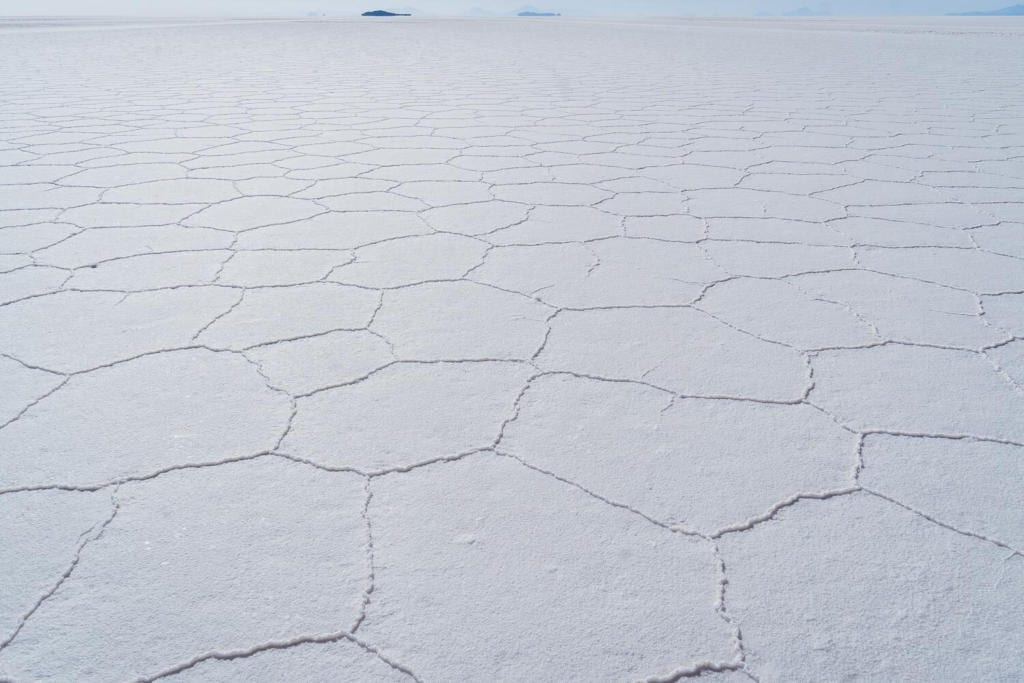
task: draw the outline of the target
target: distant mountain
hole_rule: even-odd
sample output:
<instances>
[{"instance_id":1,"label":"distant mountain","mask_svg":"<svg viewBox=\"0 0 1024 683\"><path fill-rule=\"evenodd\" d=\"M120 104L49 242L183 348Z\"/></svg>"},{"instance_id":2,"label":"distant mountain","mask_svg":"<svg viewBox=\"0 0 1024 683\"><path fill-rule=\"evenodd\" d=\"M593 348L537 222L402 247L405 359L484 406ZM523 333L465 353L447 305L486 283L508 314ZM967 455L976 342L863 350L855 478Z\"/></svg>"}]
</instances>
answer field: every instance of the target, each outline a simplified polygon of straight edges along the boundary
<instances>
[{"instance_id":1,"label":"distant mountain","mask_svg":"<svg viewBox=\"0 0 1024 683\"><path fill-rule=\"evenodd\" d=\"M508 12L500 12L476 6L463 12L463 16L474 17L502 17L507 16L530 17L554 17L561 16L560 13L541 10L533 6L525 5L516 10Z\"/></svg>"},{"instance_id":2,"label":"distant mountain","mask_svg":"<svg viewBox=\"0 0 1024 683\"><path fill-rule=\"evenodd\" d=\"M560 16L560 14L540 9L531 5L525 5L511 13L517 16Z\"/></svg>"},{"instance_id":3,"label":"distant mountain","mask_svg":"<svg viewBox=\"0 0 1024 683\"><path fill-rule=\"evenodd\" d=\"M806 7L802 7L783 13L782 16L789 17L815 17L830 16L830 13L826 11L816 11Z\"/></svg>"},{"instance_id":4,"label":"distant mountain","mask_svg":"<svg viewBox=\"0 0 1024 683\"><path fill-rule=\"evenodd\" d=\"M1016 5L1000 9L988 11L977 11L958 13L951 13L947 16L1024 16L1024 5Z\"/></svg>"},{"instance_id":5,"label":"distant mountain","mask_svg":"<svg viewBox=\"0 0 1024 683\"><path fill-rule=\"evenodd\" d=\"M407 16L411 16L411 14L405 13L400 13L392 12L385 10L374 10L362 13L362 16L367 17L386 17Z\"/></svg>"}]
</instances>

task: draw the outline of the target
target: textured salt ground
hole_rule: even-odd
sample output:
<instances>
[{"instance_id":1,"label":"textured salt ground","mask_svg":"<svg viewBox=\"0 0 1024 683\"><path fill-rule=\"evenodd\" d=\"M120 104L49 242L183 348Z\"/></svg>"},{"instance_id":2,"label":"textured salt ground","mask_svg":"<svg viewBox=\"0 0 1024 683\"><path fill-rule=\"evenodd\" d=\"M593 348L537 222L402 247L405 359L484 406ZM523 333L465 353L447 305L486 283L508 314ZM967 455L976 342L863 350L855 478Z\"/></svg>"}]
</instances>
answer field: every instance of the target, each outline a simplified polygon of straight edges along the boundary
<instances>
[{"instance_id":1,"label":"textured salt ground","mask_svg":"<svg viewBox=\"0 0 1024 683\"><path fill-rule=\"evenodd\" d=\"M645 681L1016 680L1024 673L1024 243L1024 24L1007 20L681 21L411 19L396 21L0 21L0 628L0 680Z\"/></svg>"}]
</instances>

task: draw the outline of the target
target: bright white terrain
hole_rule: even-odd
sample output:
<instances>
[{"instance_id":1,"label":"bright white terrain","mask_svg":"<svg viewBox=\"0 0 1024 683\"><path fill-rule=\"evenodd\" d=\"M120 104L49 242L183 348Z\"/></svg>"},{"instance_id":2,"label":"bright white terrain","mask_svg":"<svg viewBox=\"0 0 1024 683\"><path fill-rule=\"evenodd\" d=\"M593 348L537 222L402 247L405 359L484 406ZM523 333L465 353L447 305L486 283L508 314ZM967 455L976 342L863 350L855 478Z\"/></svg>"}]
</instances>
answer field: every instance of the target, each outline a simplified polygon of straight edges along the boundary
<instances>
[{"instance_id":1,"label":"bright white terrain","mask_svg":"<svg viewBox=\"0 0 1024 683\"><path fill-rule=\"evenodd\" d=\"M1007 681L1024 679L1024 29L1019 20L782 21L427 20L415 19L287 22L0 22L0 679L16 681L670 681L692 676L711 681Z\"/></svg>"}]
</instances>

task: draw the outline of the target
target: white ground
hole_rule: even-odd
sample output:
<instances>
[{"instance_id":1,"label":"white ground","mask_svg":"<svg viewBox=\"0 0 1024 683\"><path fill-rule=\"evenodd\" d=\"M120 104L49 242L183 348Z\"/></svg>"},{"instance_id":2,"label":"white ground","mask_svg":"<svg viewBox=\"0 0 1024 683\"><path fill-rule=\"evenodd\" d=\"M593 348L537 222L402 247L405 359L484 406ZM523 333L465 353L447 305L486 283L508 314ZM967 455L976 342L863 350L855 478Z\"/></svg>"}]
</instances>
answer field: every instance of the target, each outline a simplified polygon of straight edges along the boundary
<instances>
[{"instance_id":1,"label":"white ground","mask_svg":"<svg viewBox=\"0 0 1024 683\"><path fill-rule=\"evenodd\" d=\"M1024 25L1018 21L683 22L398 20L99 26L7 23L0 28L0 564L0 679L71 681L606 681L700 676L712 681L937 680L1010 681L1024 677Z\"/></svg>"}]
</instances>

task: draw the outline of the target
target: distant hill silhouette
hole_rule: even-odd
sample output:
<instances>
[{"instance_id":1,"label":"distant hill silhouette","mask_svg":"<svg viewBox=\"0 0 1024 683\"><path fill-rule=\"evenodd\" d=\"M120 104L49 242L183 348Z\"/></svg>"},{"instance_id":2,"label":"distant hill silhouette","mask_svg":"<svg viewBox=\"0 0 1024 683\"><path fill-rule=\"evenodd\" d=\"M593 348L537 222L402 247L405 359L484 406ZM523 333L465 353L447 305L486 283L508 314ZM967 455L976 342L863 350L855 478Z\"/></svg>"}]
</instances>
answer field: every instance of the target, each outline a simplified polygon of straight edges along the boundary
<instances>
[{"instance_id":1,"label":"distant hill silhouette","mask_svg":"<svg viewBox=\"0 0 1024 683\"><path fill-rule=\"evenodd\" d=\"M527 4L519 7L511 13L522 17L551 16L560 16L560 14L546 10L543 10L535 6Z\"/></svg>"},{"instance_id":2,"label":"distant hill silhouette","mask_svg":"<svg viewBox=\"0 0 1024 683\"><path fill-rule=\"evenodd\" d=\"M782 16L789 17L814 17L829 16L829 13L824 11L816 11L804 6L788 12L784 12Z\"/></svg>"},{"instance_id":3,"label":"distant hill silhouette","mask_svg":"<svg viewBox=\"0 0 1024 683\"><path fill-rule=\"evenodd\" d=\"M977 11L958 13L951 13L947 16L1024 16L1024 5L1016 5L1000 9L988 11Z\"/></svg>"},{"instance_id":4,"label":"distant hill silhouette","mask_svg":"<svg viewBox=\"0 0 1024 683\"><path fill-rule=\"evenodd\" d=\"M374 10L362 13L362 16L367 17L386 17L407 16L411 16L411 14L405 13L400 13L392 12L385 10Z\"/></svg>"}]
</instances>

